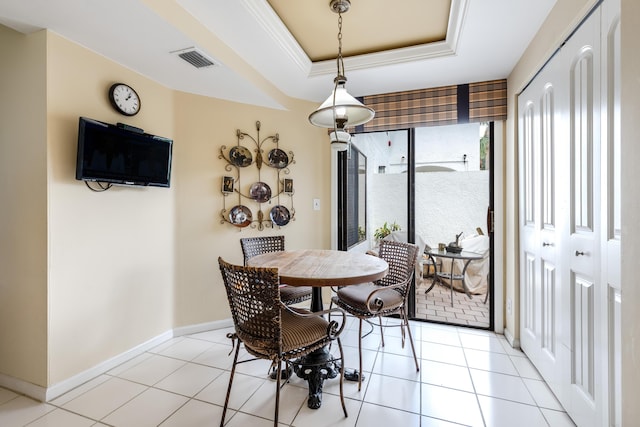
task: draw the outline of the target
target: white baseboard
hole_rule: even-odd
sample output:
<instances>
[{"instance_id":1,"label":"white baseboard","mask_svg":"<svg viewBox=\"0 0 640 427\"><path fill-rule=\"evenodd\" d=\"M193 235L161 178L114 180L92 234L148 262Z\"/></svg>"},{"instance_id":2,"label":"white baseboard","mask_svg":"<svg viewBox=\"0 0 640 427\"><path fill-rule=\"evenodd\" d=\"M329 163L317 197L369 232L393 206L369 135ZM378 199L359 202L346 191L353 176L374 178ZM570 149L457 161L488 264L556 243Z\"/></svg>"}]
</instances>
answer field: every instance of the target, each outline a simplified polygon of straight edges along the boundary
<instances>
[{"instance_id":1,"label":"white baseboard","mask_svg":"<svg viewBox=\"0 0 640 427\"><path fill-rule=\"evenodd\" d=\"M233 322L231 318L224 320L209 322L193 325L186 326L182 327L174 328L173 332L173 336L175 337L193 334L212 330L221 329L229 327L233 327Z\"/></svg>"},{"instance_id":2,"label":"white baseboard","mask_svg":"<svg viewBox=\"0 0 640 427\"><path fill-rule=\"evenodd\" d=\"M508 341L512 348L519 349L520 349L520 347L519 340L515 339L512 333L509 329L505 328L504 331L504 335L507 341Z\"/></svg>"},{"instance_id":3,"label":"white baseboard","mask_svg":"<svg viewBox=\"0 0 640 427\"><path fill-rule=\"evenodd\" d=\"M0 373L0 386L43 402L48 402L93 379L109 371L119 365L132 359L154 347L174 337L234 326L231 319L220 320L216 321L176 328L165 332L135 347L82 372L48 387L43 387Z\"/></svg>"},{"instance_id":4,"label":"white baseboard","mask_svg":"<svg viewBox=\"0 0 640 427\"><path fill-rule=\"evenodd\" d=\"M46 388L0 373L0 386L5 388L25 395L37 400L42 401L46 401Z\"/></svg>"}]
</instances>

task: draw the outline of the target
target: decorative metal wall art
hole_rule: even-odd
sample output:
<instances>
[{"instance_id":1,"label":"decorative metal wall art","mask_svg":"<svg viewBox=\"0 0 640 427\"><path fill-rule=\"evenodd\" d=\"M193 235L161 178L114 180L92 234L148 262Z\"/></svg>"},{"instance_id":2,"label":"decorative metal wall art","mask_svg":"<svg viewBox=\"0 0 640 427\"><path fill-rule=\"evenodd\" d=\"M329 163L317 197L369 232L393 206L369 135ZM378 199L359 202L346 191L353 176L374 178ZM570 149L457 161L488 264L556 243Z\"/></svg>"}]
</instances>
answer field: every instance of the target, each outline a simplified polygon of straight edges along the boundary
<instances>
[{"instance_id":1,"label":"decorative metal wall art","mask_svg":"<svg viewBox=\"0 0 640 427\"><path fill-rule=\"evenodd\" d=\"M295 163L293 151L286 152L279 147L279 133L260 139L261 121L256 121L256 138L238 129L236 131L237 143L229 149L222 145L218 158L226 160L225 170L230 173L222 177L221 191L224 196L220 222L243 228L248 226L262 230L266 227L284 226L294 219L295 211L293 204L294 187L292 178L281 179L281 175L290 175L289 165ZM265 160L265 149L263 145L268 142L274 143L275 147L268 150ZM255 164L255 169L250 167ZM226 205L231 205L229 210ZM249 149L246 145L252 145Z\"/></svg>"}]
</instances>

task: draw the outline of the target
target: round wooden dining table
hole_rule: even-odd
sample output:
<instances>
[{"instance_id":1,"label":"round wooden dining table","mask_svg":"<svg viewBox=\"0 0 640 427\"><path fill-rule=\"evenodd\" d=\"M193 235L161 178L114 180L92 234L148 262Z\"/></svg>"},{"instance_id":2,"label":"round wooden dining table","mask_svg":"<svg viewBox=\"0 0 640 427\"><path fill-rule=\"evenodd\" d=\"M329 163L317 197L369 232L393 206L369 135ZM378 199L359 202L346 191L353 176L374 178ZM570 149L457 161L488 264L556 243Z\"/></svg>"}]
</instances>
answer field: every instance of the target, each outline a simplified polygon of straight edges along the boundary
<instances>
[{"instance_id":1,"label":"round wooden dining table","mask_svg":"<svg viewBox=\"0 0 640 427\"><path fill-rule=\"evenodd\" d=\"M333 286L345 286L370 282L383 278L388 273L388 263L382 259L368 254L333 250L311 249L300 249L266 253L250 258L247 262L248 266L277 268L281 283L293 286L312 286L313 290L311 307L311 311L322 311L322 287Z\"/></svg>"},{"instance_id":2,"label":"round wooden dining table","mask_svg":"<svg viewBox=\"0 0 640 427\"><path fill-rule=\"evenodd\" d=\"M368 254L333 250L306 249L264 253L251 258L247 262L247 266L277 268L281 283L285 283L292 286L312 286L312 292L311 311L323 311L322 294L322 288L329 286L345 286L365 283L381 279L388 273L388 263L382 259ZM342 367L333 362L327 348L317 350L302 359L300 368L294 368L297 376L308 381L309 388L308 407L312 409L318 409L321 405L323 383L325 379L335 378ZM345 374L345 378L356 381L361 373L354 371L349 376Z\"/></svg>"}]
</instances>

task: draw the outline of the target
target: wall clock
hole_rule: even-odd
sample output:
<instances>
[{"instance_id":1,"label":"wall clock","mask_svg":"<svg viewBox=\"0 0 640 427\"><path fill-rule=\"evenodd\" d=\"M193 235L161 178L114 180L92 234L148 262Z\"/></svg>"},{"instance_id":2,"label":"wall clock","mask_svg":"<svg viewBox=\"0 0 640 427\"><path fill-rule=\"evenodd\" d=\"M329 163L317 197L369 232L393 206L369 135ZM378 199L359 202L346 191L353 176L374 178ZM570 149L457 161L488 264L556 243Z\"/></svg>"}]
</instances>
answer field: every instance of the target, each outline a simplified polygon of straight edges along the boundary
<instances>
[{"instance_id":1,"label":"wall clock","mask_svg":"<svg viewBox=\"0 0 640 427\"><path fill-rule=\"evenodd\" d=\"M139 96L135 90L127 84L121 83L114 83L109 90L109 99L113 107L120 113L127 116L132 116L138 113L141 107L141 101Z\"/></svg>"}]
</instances>

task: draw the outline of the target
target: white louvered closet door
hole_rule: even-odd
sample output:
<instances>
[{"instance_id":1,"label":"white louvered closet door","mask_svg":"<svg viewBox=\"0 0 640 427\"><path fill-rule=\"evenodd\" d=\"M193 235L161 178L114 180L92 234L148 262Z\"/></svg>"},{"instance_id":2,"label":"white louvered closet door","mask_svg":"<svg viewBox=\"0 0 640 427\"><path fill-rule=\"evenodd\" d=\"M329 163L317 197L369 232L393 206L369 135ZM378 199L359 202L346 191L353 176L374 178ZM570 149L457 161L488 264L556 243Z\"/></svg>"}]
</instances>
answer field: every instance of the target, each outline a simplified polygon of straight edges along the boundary
<instances>
[{"instance_id":1,"label":"white louvered closet door","mask_svg":"<svg viewBox=\"0 0 640 427\"><path fill-rule=\"evenodd\" d=\"M520 167L520 239L521 245L520 256L521 346L556 394L560 394L563 377L568 360L567 355L559 345L561 297L562 283L558 268L558 258L562 249L560 231L566 227L566 220L561 213L567 211L566 198L558 181L556 165L559 161L557 145L566 129L566 125L558 121L556 111L561 107L563 88L558 82L558 63L549 63L519 97Z\"/></svg>"},{"instance_id":2,"label":"white louvered closet door","mask_svg":"<svg viewBox=\"0 0 640 427\"><path fill-rule=\"evenodd\" d=\"M622 302L620 290L620 241L621 237L620 202L620 178L619 83L620 67L619 0L606 0L576 31L518 98L520 171L520 278L521 346L578 426L620 425L620 313Z\"/></svg>"},{"instance_id":3,"label":"white louvered closet door","mask_svg":"<svg viewBox=\"0 0 640 427\"><path fill-rule=\"evenodd\" d=\"M563 300L567 302L565 312L569 314L568 322L563 322L562 343L571 353L570 381L564 403L565 407L577 424L581 426L600 426L599 416L602 388L598 377L604 367L601 355L597 349L597 343L601 342L599 308L602 303L600 290L602 286L600 263L601 202L600 167L601 150L600 119L600 13L598 9L578 30L565 45L558 55L569 90L569 108L565 116L569 126L566 142L569 150L569 162L565 164L565 181L569 186L569 211L568 244L564 255L562 275L568 286L563 288Z\"/></svg>"}]
</instances>

